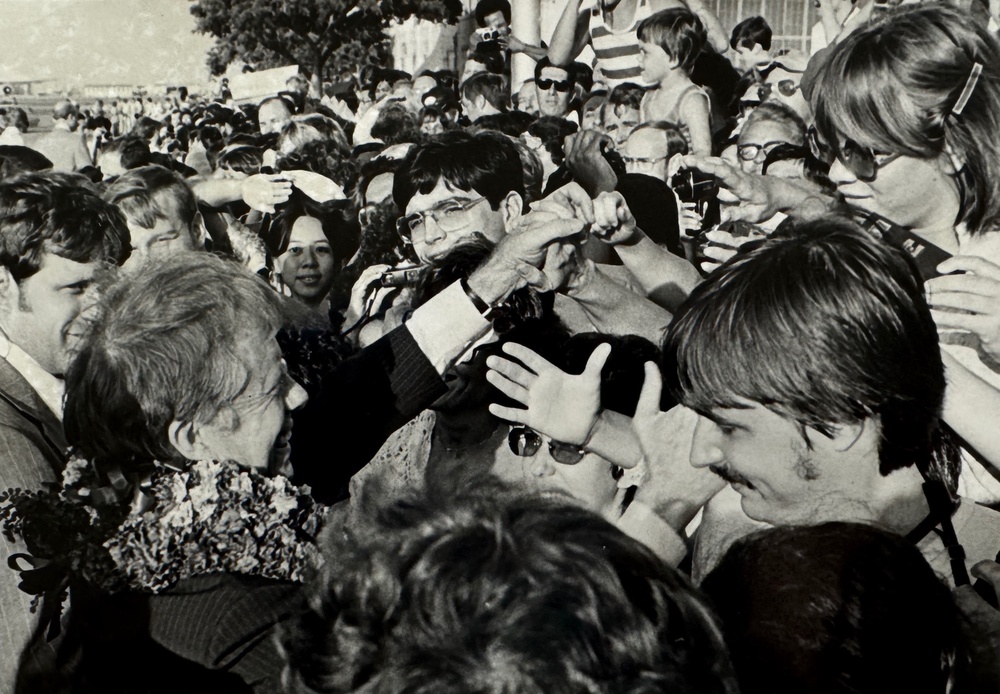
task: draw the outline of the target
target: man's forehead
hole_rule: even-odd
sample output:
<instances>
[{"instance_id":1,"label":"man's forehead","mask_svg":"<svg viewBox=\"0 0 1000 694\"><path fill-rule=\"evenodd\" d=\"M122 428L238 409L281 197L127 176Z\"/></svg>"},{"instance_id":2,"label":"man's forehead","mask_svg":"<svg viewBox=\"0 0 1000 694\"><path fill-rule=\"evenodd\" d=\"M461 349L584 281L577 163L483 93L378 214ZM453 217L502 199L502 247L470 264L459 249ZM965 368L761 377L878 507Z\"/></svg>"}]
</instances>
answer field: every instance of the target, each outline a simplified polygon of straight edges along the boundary
<instances>
[{"instance_id":1,"label":"man's forehead","mask_svg":"<svg viewBox=\"0 0 1000 694\"><path fill-rule=\"evenodd\" d=\"M436 184L432 190L427 193L418 193L412 197L407 206L407 213L412 213L418 211L424 211L432 208L444 201L454 199L470 199L479 195L474 191L465 190L453 185L448 181L442 178Z\"/></svg>"},{"instance_id":2,"label":"man's forehead","mask_svg":"<svg viewBox=\"0 0 1000 694\"><path fill-rule=\"evenodd\" d=\"M493 28L506 26L507 22L502 12L498 10L485 16L484 20L486 25Z\"/></svg>"},{"instance_id":3,"label":"man's forehead","mask_svg":"<svg viewBox=\"0 0 1000 694\"><path fill-rule=\"evenodd\" d=\"M90 279L95 275L102 264L98 261L92 261L84 262L72 260L50 251L43 250L40 261L38 274L44 275L59 283L72 283Z\"/></svg>"},{"instance_id":4,"label":"man's forehead","mask_svg":"<svg viewBox=\"0 0 1000 694\"><path fill-rule=\"evenodd\" d=\"M625 144L626 153L633 156L659 157L664 156L667 152L667 143L663 132L652 128L643 128L632 133L628 138Z\"/></svg>"},{"instance_id":5,"label":"man's forehead","mask_svg":"<svg viewBox=\"0 0 1000 694\"><path fill-rule=\"evenodd\" d=\"M567 70L557 67L549 66L542 69L540 73L540 78L549 80L562 81L568 80L569 74Z\"/></svg>"}]
</instances>

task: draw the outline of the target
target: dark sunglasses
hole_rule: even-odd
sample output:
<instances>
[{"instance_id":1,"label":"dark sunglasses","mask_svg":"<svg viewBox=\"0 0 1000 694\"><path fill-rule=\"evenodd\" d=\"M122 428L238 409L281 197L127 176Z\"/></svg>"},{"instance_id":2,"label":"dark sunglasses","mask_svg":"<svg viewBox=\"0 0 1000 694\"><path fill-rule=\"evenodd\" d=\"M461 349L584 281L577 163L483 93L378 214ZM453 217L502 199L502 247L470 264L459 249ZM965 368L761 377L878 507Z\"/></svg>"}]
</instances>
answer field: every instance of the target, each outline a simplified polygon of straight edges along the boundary
<instances>
[{"instance_id":1,"label":"dark sunglasses","mask_svg":"<svg viewBox=\"0 0 1000 694\"><path fill-rule=\"evenodd\" d=\"M772 92L775 86L776 86L779 93L786 97L791 97L798 91L799 85L793 80L789 79L785 79L779 81L776 85L768 83L763 84L758 87L758 95L761 101L764 101Z\"/></svg>"},{"instance_id":2,"label":"dark sunglasses","mask_svg":"<svg viewBox=\"0 0 1000 694\"><path fill-rule=\"evenodd\" d=\"M547 79L538 79L534 82L538 88L543 91L547 91L554 86L557 91L563 93L568 92L572 87L572 82L565 80L558 81Z\"/></svg>"},{"instance_id":3,"label":"dark sunglasses","mask_svg":"<svg viewBox=\"0 0 1000 694\"><path fill-rule=\"evenodd\" d=\"M540 450L543 440L539 434L530 428L521 426L511 428L508 437L508 442L511 452L520 457L533 457ZM556 462L566 465L576 465L586 455L586 451L575 446L551 440L548 445L549 454Z\"/></svg>"},{"instance_id":4,"label":"dark sunglasses","mask_svg":"<svg viewBox=\"0 0 1000 694\"><path fill-rule=\"evenodd\" d=\"M871 182L875 180L879 169L900 157L901 153L894 154L875 152L872 148L861 145L850 139L845 139L844 144L837 148L832 147L821 140L815 128L810 127L807 133L807 137L811 151L814 157L826 163L832 163L834 159L838 160L861 182Z\"/></svg>"}]
</instances>

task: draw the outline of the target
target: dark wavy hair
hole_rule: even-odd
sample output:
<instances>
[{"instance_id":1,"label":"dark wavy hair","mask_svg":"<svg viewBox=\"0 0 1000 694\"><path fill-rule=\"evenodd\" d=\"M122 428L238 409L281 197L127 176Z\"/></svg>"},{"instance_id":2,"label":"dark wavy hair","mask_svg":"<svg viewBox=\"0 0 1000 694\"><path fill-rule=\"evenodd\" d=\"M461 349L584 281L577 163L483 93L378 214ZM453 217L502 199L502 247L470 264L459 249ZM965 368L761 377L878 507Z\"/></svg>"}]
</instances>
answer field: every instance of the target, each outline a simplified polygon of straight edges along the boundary
<instances>
[{"instance_id":1,"label":"dark wavy hair","mask_svg":"<svg viewBox=\"0 0 1000 694\"><path fill-rule=\"evenodd\" d=\"M757 403L800 424L831 437L838 425L856 424L875 417L880 426L880 471L883 475L911 465L954 486L957 479L957 461L939 418L944 396L945 381L936 328L924 297L922 280L908 253L873 237L848 220L830 217L792 225L780 234L748 245L696 288L680 308L668 332L663 349L665 381L680 402L703 414L720 407L741 407L741 399Z\"/></svg>"},{"instance_id":2,"label":"dark wavy hair","mask_svg":"<svg viewBox=\"0 0 1000 694\"><path fill-rule=\"evenodd\" d=\"M964 681L966 668L959 627L959 616L946 585L935 574L916 547L904 537L867 525L837 522L808 527L787 527L765 530L739 540L701 584L719 613L742 690L748 692L822 692L826 694L878 694L891 691L924 694L972 691L961 686L951 690L948 685Z\"/></svg>"},{"instance_id":3,"label":"dark wavy hair","mask_svg":"<svg viewBox=\"0 0 1000 694\"><path fill-rule=\"evenodd\" d=\"M560 694L581 692L715 694L736 693L735 682L715 619L696 590L648 550L597 515L564 503L516 494L500 484L484 482L482 490L432 503L424 498L401 502L383 511L373 524L348 537L332 532L322 550L328 559L309 589L309 609L289 624L284 639L292 690L298 694L364 691L454 694L514 692Z\"/></svg>"},{"instance_id":4,"label":"dark wavy hair","mask_svg":"<svg viewBox=\"0 0 1000 694\"><path fill-rule=\"evenodd\" d=\"M521 161L516 149L510 142L484 133L470 135L457 130L439 135L431 141L415 147L407 154L394 178L393 197L399 209L404 210L412 197L418 193L428 194L441 180L458 189L477 192L488 200L492 209L497 210L501 202L510 192L516 192L524 199L524 186Z\"/></svg>"},{"instance_id":5,"label":"dark wavy hair","mask_svg":"<svg viewBox=\"0 0 1000 694\"><path fill-rule=\"evenodd\" d=\"M53 172L31 172L18 175L0 183L0 264L8 270L15 282L20 282L39 272L46 252L80 263L100 262L119 266L129 257L131 246L130 237L124 216L118 208L102 200L91 183L81 175Z\"/></svg>"}]
</instances>

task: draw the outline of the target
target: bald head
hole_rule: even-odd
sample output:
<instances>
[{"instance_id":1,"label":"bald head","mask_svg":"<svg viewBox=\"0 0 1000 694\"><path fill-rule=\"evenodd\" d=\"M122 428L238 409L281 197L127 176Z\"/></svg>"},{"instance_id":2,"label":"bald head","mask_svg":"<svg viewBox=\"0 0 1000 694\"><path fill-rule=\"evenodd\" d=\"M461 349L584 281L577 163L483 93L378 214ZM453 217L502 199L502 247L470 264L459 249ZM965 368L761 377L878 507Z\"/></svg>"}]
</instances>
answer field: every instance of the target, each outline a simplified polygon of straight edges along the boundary
<instances>
[{"instance_id":1,"label":"bald head","mask_svg":"<svg viewBox=\"0 0 1000 694\"><path fill-rule=\"evenodd\" d=\"M53 107L53 118L59 120L66 120L77 115L77 109L75 105L68 100L59 100Z\"/></svg>"}]
</instances>

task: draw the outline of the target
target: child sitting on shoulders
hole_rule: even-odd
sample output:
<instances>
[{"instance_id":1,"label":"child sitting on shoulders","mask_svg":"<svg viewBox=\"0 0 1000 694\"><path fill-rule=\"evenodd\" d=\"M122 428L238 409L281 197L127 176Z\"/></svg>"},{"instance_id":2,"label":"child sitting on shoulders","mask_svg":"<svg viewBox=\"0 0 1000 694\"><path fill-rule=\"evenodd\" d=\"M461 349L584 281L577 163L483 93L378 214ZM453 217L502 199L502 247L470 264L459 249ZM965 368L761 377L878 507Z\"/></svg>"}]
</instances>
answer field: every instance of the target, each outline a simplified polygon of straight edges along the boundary
<instances>
[{"instance_id":1,"label":"child sitting on shoulders","mask_svg":"<svg viewBox=\"0 0 1000 694\"><path fill-rule=\"evenodd\" d=\"M640 43L640 64L644 80L653 85L643 98L640 111L641 121L646 122L667 120L679 124L688 143L689 153L711 155L712 137L710 123L710 97L706 91L691 81L690 74L696 59L706 44L707 35L700 19L687 9L679 8L657 12L640 23L636 30Z\"/></svg>"}]
</instances>

